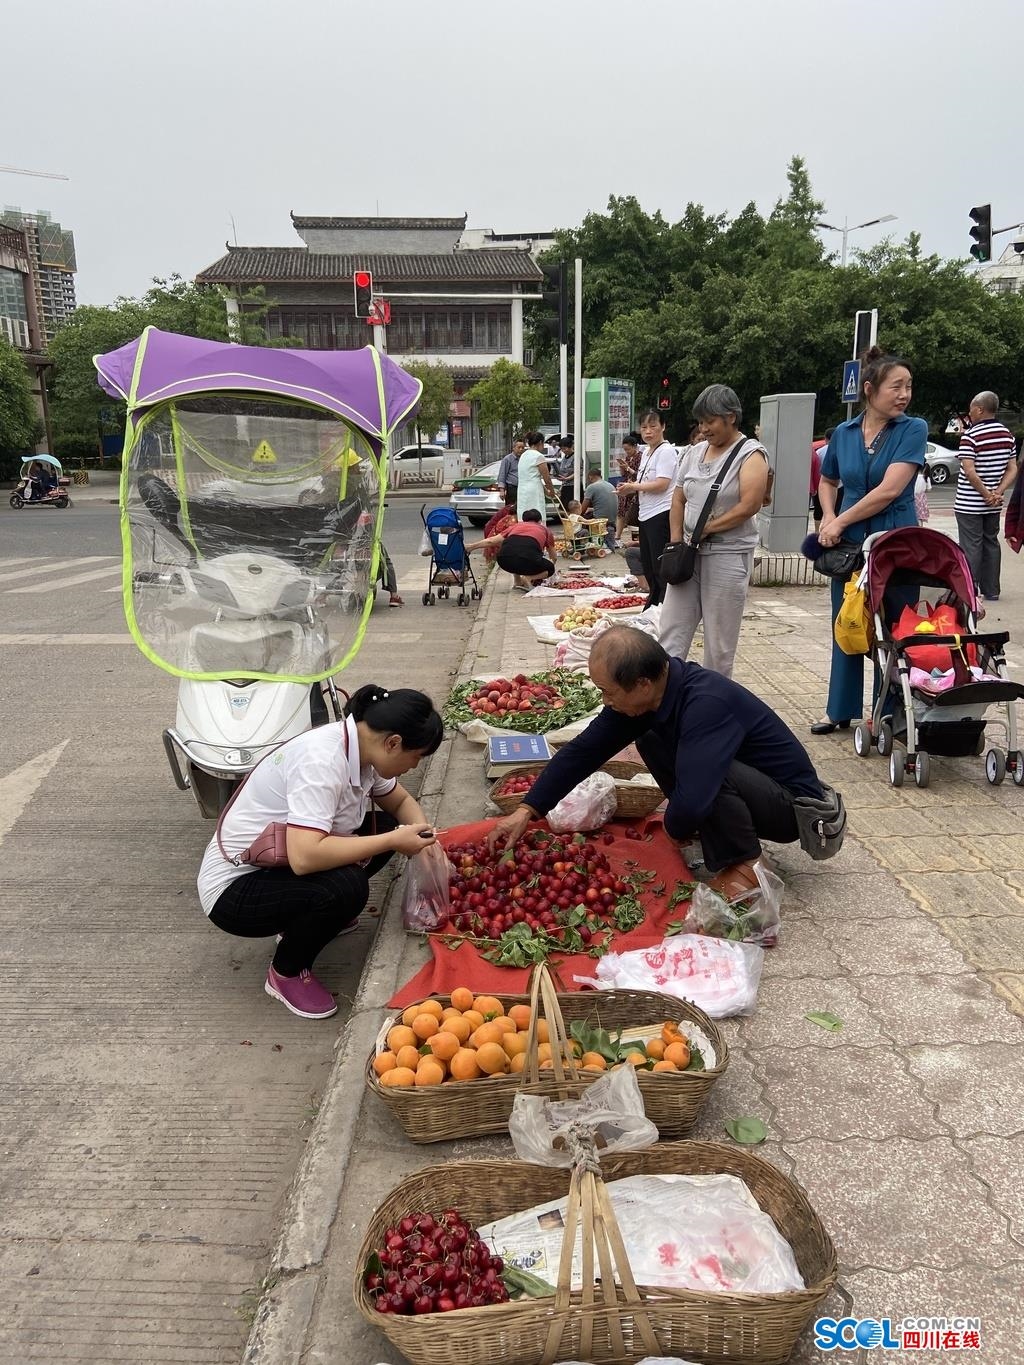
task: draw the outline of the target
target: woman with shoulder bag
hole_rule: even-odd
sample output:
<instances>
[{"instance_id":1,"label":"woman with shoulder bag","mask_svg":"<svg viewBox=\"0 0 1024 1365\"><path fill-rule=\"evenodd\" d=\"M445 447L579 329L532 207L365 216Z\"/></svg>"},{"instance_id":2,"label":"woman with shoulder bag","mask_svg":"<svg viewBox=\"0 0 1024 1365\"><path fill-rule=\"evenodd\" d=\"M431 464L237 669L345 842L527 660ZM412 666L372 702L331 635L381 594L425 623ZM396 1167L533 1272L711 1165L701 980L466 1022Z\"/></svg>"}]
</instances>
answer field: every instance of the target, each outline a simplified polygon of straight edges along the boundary
<instances>
[{"instance_id":1,"label":"woman with shoulder bag","mask_svg":"<svg viewBox=\"0 0 1024 1365\"><path fill-rule=\"evenodd\" d=\"M675 447L665 439L665 426L661 415L652 408L640 414L640 432L646 444L641 448L636 479L620 483L618 490L621 495L638 494L638 521L641 556L644 574L649 586L648 606L658 605L663 599L663 585L660 579L658 561L669 538L669 511L671 503L671 488L678 462L678 453Z\"/></svg>"},{"instance_id":2,"label":"woman with shoulder bag","mask_svg":"<svg viewBox=\"0 0 1024 1365\"><path fill-rule=\"evenodd\" d=\"M667 653L686 659L698 624L704 620L704 667L731 679L758 533L755 517L763 505L768 485L767 453L759 441L745 437L740 428L742 409L738 395L725 384L712 384L704 389L692 407L703 438L683 453L676 478L670 515L670 544L674 549L698 537L691 578L667 587L661 615L660 640ZM717 493L712 490L716 482L722 483ZM708 515L700 527L706 507Z\"/></svg>"},{"instance_id":3,"label":"woman with shoulder bag","mask_svg":"<svg viewBox=\"0 0 1024 1365\"><path fill-rule=\"evenodd\" d=\"M343 721L320 726L288 740L256 766L225 809L203 859L198 878L199 901L213 924L227 933L246 938L280 936L265 982L265 992L302 1018L321 1019L336 1013L336 1000L311 971L315 958L333 938L353 927L369 896L369 881L397 851L413 858L436 840L420 806L397 779L439 748L444 726L428 695L407 688L390 692L372 683L359 689L348 702ZM269 842L271 831L284 833L286 860L267 867L248 859Z\"/></svg>"},{"instance_id":4,"label":"woman with shoulder bag","mask_svg":"<svg viewBox=\"0 0 1024 1365\"><path fill-rule=\"evenodd\" d=\"M927 438L927 422L905 415L912 395L912 372L907 362L874 346L863 357L861 375L862 413L835 428L823 459L819 493L823 516L817 539L826 551L840 543L860 545L869 534L918 524L914 496L917 473L923 467ZM845 654L834 639L835 618L843 604L845 579L834 575L831 585L833 636L827 715L809 727L812 734L820 735L846 729L863 713L863 655ZM916 590L897 589L886 596L884 607L889 618L895 620L904 604L917 596ZM837 490L842 484L842 511L837 510ZM880 684L876 668L875 688Z\"/></svg>"}]
</instances>

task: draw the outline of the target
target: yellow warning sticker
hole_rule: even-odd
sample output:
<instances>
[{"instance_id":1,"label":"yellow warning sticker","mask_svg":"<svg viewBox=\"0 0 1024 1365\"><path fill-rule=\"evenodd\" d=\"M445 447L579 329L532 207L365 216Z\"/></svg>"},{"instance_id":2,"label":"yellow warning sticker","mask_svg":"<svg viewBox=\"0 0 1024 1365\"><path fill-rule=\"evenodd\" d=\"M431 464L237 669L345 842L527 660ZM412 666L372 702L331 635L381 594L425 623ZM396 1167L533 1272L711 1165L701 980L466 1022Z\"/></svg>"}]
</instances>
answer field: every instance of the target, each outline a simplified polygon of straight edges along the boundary
<instances>
[{"instance_id":1,"label":"yellow warning sticker","mask_svg":"<svg viewBox=\"0 0 1024 1365\"><path fill-rule=\"evenodd\" d=\"M269 442L262 439L255 449L252 455L251 460L253 464L259 464L272 465L277 463L277 456Z\"/></svg>"}]
</instances>

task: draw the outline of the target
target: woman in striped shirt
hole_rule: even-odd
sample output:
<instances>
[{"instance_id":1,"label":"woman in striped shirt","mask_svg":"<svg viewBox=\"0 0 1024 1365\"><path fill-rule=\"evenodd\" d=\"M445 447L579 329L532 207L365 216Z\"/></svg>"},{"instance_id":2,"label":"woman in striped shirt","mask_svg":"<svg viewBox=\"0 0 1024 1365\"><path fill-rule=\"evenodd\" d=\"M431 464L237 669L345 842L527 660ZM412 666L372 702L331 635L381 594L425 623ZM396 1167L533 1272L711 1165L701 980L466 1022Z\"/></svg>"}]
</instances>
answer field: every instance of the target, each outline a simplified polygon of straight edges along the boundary
<instances>
[{"instance_id":1,"label":"woman in striped shirt","mask_svg":"<svg viewBox=\"0 0 1024 1365\"><path fill-rule=\"evenodd\" d=\"M1000 563L999 527L1003 496L1014 483L1017 473L1015 440L1011 432L994 418L999 406L998 395L984 390L973 399L969 411L971 426L961 438L958 452L961 464L954 505L960 546L969 563L977 587L987 601L998 601L1000 592Z\"/></svg>"}]
</instances>

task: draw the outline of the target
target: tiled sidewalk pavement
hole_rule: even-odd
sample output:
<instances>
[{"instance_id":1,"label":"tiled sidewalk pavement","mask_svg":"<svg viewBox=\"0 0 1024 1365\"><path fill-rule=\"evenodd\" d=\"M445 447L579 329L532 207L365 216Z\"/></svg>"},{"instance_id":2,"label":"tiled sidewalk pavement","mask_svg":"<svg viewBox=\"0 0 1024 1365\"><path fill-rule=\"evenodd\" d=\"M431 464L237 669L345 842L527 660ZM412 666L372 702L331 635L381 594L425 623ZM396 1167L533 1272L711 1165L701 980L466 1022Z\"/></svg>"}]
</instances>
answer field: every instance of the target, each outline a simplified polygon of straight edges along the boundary
<instances>
[{"instance_id":1,"label":"tiled sidewalk pavement","mask_svg":"<svg viewBox=\"0 0 1024 1365\"><path fill-rule=\"evenodd\" d=\"M802 1183L838 1244L841 1282L821 1311L839 1317L982 1317L983 1360L1001 1365L1024 1361L1024 1338L1014 1303L1024 1277L1024 1202L1020 1179L1024 1140L1024 1069L1020 1066L1024 993L1024 857L1013 838L1020 792L1010 783L996 790L985 783L980 761L935 761L932 788L891 790L882 759L857 759L849 736L807 740L822 775L844 792L852 835L837 859L816 865L792 847L773 850L786 884L783 941L766 958L756 1013L725 1024L732 1051L730 1068L701 1117L694 1136L725 1141L724 1118L760 1115L770 1132L761 1152ZM353 1123L353 1147L329 1243L321 1258L287 1257L299 1244L284 1233L285 1264L294 1274L292 1312L269 1312L250 1344L249 1362L363 1365L401 1360L381 1335L357 1321L349 1297L354 1258L368 1214L383 1192L414 1169L456 1158L509 1153L509 1145L497 1139L414 1147L368 1095ZM824 588L751 589L736 677L767 699L801 736L822 710L828 666L828 605ZM466 674L529 671L549 665L553 649L535 641L524 618L547 613L498 574L489 585L464 664ZM370 1038L382 1014L374 1006L423 962L423 948L394 930L394 911L383 924L362 1032ZM485 789L480 751L455 740L437 810L440 825L453 825L480 812ZM827 1033L804 1019L810 1010L831 1010L844 1021L838 1033ZM806 1333L792 1359L825 1362ZM921 1351L915 1360L948 1359L948 1353ZM357 1054L346 1084L358 1078L363 1061ZM865 1352L844 1352L844 1359L860 1362Z\"/></svg>"}]
</instances>

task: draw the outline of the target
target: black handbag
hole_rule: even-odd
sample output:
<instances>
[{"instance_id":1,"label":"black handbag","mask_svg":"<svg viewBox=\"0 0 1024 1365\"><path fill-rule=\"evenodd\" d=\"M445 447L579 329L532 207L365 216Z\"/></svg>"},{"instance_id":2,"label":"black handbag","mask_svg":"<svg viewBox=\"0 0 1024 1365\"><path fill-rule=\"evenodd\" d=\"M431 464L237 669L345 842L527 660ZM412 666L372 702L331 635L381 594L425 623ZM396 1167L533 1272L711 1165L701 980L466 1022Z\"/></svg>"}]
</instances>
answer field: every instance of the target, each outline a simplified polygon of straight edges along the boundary
<instances>
[{"instance_id":1,"label":"black handbag","mask_svg":"<svg viewBox=\"0 0 1024 1365\"><path fill-rule=\"evenodd\" d=\"M742 435L725 459L716 479L712 484L689 541L674 542L667 545L658 560L658 573L663 582L670 585L678 585L690 580L695 572L699 541L716 499L731 466L747 438Z\"/></svg>"},{"instance_id":2,"label":"black handbag","mask_svg":"<svg viewBox=\"0 0 1024 1365\"><path fill-rule=\"evenodd\" d=\"M865 563L864 552L859 544L841 540L833 546L826 548L813 562L813 569L824 576L846 580L854 573L859 571Z\"/></svg>"}]
</instances>

